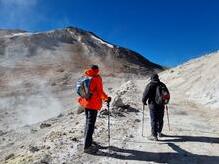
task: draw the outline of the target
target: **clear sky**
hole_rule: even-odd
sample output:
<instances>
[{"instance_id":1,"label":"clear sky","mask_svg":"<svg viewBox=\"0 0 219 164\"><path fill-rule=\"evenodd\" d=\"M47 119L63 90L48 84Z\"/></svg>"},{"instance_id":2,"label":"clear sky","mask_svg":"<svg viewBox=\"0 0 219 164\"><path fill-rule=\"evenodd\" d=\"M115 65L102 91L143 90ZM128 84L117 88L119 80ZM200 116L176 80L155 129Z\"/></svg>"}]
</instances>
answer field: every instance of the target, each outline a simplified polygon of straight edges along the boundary
<instances>
[{"instance_id":1,"label":"clear sky","mask_svg":"<svg viewBox=\"0 0 219 164\"><path fill-rule=\"evenodd\" d=\"M104 39L110 42L133 50L138 52L153 62L168 66L175 66L195 57L201 56L203 54L215 51L219 49L219 0L0 0L0 28L17 28L35 32L38 31L45 31L68 26L75 26L95 33Z\"/></svg>"}]
</instances>

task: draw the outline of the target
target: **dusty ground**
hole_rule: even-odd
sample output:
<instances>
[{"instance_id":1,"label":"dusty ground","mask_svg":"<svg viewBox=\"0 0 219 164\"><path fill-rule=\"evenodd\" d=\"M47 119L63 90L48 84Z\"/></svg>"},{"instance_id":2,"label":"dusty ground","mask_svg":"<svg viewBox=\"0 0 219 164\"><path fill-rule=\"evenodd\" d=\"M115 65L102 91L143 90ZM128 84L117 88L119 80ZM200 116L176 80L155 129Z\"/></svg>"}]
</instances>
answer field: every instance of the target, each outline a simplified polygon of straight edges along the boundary
<instances>
[{"instance_id":1,"label":"dusty ground","mask_svg":"<svg viewBox=\"0 0 219 164\"><path fill-rule=\"evenodd\" d=\"M28 163L49 163L53 164L66 163L153 163L219 163L219 97L219 77L217 72L219 71L219 52L215 53L186 63L173 69L168 70L160 74L161 80L167 84L171 94L171 100L169 106L170 132L167 125L167 118L165 113L163 133L167 136L159 139L159 142L152 142L147 140L146 136L150 135L150 123L147 106L145 110L145 119L143 124L142 119L142 106L141 101L143 90L148 81L146 77L141 77L127 76L127 78L111 77L104 77L104 82L107 93L114 98L111 107L110 127L111 129L110 150L108 146L108 117L102 113L98 115L94 137L94 140L99 142L101 146L98 154L94 155L83 154L83 147L84 113L76 114L77 105L74 99L76 95L72 94L72 85L79 76L66 74L69 72L59 70L57 78L45 82L34 76L28 82L27 78L19 83L19 79L8 84L11 88L0 88L2 89L0 103L1 107L0 112L0 163L24 164ZM118 107L119 99L125 106L124 108ZM142 137L142 123L144 128L144 134ZM23 87L21 91L15 90ZM1 79L0 84L5 81Z\"/></svg>"},{"instance_id":2,"label":"dusty ground","mask_svg":"<svg viewBox=\"0 0 219 164\"><path fill-rule=\"evenodd\" d=\"M146 136L150 134L149 116L147 106L145 110L144 136L141 136L142 131L142 105L140 102L144 86L145 80L132 81L125 84L117 90L112 91L111 95L121 94L121 97L125 103L130 105L129 109L117 110L115 109L111 116L111 142L110 153L108 149L107 115L99 115L96 125L94 140L98 141L102 147L97 155L88 155L83 153L83 139L84 117L83 113L79 115L75 113L75 108L67 111L57 117L44 121L44 124L40 123L10 131L5 134L3 131L0 135L0 163L215 163L219 163L219 110L215 109L204 109L199 105L189 101L178 98L171 101L169 105L169 109L170 125L171 131L168 131L166 115L164 119L165 123L163 132L168 136L161 138L159 142L152 142L147 140Z\"/></svg>"}]
</instances>

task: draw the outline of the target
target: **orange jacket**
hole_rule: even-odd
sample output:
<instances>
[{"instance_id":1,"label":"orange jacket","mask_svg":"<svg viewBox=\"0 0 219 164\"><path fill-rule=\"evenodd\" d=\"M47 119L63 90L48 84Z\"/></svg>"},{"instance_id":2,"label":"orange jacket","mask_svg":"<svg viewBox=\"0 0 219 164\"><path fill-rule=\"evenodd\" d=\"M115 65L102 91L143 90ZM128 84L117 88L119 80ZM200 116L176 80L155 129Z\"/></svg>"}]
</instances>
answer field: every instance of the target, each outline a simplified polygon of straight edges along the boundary
<instances>
[{"instance_id":1,"label":"orange jacket","mask_svg":"<svg viewBox=\"0 0 219 164\"><path fill-rule=\"evenodd\" d=\"M90 85L90 91L92 94L92 95L90 99L86 99L81 97L78 98L78 101L81 106L85 108L96 110L100 110L102 106L102 101L106 101L108 98L108 97L104 91L103 88L102 79L98 73L100 71L96 70L94 70L90 69L85 72L85 76L87 76L92 77Z\"/></svg>"}]
</instances>

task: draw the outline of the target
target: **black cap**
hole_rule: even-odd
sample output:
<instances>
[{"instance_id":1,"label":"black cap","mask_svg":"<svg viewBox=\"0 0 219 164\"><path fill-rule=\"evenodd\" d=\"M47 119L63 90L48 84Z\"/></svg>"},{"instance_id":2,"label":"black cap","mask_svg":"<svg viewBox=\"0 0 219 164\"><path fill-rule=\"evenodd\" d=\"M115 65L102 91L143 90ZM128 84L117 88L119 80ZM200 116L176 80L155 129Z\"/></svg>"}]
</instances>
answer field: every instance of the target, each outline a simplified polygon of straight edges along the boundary
<instances>
[{"instance_id":1,"label":"black cap","mask_svg":"<svg viewBox=\"0 0 219 164\"><path fill-rule=\"evenodd\" d=\"M98 65L91 65L91 69L99 69Z\"/></svg>"},{"instance_id":2,"label":"black cap","mask_svg":"<svg viewBox=\"0 0 219 164\"><path fill-rule=\"evenodd\" d=\"M159 78L158 74L155 73L151 75L151 80L158 80Z\"/></svg>"}]
</instances>

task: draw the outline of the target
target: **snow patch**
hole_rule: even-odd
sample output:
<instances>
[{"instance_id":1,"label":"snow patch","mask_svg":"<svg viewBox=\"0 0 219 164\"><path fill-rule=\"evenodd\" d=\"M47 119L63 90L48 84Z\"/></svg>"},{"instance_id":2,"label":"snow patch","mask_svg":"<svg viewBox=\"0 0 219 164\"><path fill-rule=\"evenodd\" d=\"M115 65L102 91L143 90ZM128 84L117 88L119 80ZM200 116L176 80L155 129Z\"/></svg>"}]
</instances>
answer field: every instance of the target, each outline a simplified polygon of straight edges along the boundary
<instances>
[{"instance_id":1,"label":"snow patch","mask_svg":"<svg viewBox=\"0 0 219 164\"><path fill-rule=\"evenodd\" d=\"M20 36L29 36L33 34L33 33L26 32L24 33L16 33L8 35L2 36L5 38L10 38Z\"/></svg>"},{"instance_id":2,"label":"snow patch","mask_svg":"<svg viewBox=\"0 0 219 164\"><path fill-rule=\"evenodd\" d=\"M106 42L105 42L102 40L92 35L91 37L102 44L103 44L111 48L114 48L114 46Z\"/></svg>"}]
</instances>

